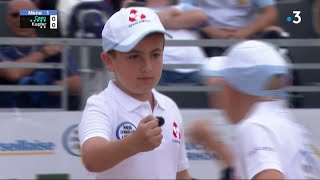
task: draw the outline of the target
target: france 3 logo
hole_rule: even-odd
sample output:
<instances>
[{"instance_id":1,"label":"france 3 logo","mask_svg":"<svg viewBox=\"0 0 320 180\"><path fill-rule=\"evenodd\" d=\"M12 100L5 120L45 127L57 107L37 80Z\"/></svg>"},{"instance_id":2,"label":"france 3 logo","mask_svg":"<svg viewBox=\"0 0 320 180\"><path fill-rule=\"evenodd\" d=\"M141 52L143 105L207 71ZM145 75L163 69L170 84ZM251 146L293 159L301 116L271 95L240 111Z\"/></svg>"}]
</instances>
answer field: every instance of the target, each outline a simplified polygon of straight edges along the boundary
<instances>
[{"instance_id":1,"label":"france 3 logo","mask_svg":"<svg viewBox=\"0 0 320 180\"><path fill-rule=\"evenodd\" d=\"M291 23L292 21L292 23L297 24L301 23L302 19L301 15L301 11L292 11L293 15L293 18L292 16L288 16L287 18L287 22Z\"/></svg>"}]
</instances>

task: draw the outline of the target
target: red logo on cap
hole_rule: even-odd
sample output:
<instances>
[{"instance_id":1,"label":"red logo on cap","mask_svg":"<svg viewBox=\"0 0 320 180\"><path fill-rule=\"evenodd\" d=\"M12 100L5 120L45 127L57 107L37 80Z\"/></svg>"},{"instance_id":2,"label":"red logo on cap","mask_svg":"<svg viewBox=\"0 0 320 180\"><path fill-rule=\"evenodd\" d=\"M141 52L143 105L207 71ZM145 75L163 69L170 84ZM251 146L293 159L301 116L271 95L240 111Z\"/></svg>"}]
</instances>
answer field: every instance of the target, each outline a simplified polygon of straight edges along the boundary
<instances>
[{"instance_id":1,"label":"red logo on cap","mask_svg":"<svg viewBox=\"0 0 320 180\"><path fill-rule=\"evenodd\" d=\"M180 139L181 139L181 133L178 126L177 125L175 121L173 124L173 134L175 138Z\"/></svg>"},{"instance_id":2,"label":"red logo on cap","mask_svg":"<svg viewBox=\"0 0 320 180\"><path fill-rule=\"evenodd\" d=\"M129 19L130 22L133 22L141 20L146 18L147 17L143 14L134 9L133 8L130 12Z\"/></svg>"}]
</instances>

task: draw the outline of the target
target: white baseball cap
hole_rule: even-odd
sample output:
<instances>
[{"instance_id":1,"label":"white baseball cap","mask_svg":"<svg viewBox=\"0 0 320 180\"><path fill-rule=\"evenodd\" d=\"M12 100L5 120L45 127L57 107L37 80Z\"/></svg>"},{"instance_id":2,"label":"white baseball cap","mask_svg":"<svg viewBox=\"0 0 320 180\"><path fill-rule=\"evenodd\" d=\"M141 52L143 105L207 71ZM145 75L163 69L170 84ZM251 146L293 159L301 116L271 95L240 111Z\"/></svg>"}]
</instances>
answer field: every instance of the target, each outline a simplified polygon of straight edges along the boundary
<instances>
[{"instance_id":1,"label":"white baseball cap","mask_svg":"<svg viewBox=\"0 0 320 180\"><path fill-rule=\"evenodd\" d=\"M246 41L240 42L230 47L224 54L224 56L216 57L212 57L202 70L202 74L207 77L222 77L225 81L236 89L247 94L258 96L278 97L282 98L286 97L286 89L268 90L267 91L266 86L271 77L278 74L288 75L288 79L290 76L289 68L290 66L289 59L280 53L274 45L266 42L255 40L250 40Z\"/></svg>"},{"instance_id":2,"label":"white baseball cap","mask_svg":"<svg viewBox=\"0 0 320 180\"><path fill-rule=\"evenodd\" d=\"M128 52L134 48L144 37L151 33L159 32L165 34L171 38L172 36L165 31L165 29L159 19L158 15L152 10L148 8L144 7L132 7L128 8L123 8L111 16L106 23L103 29L102 34L102 46L104 51L107 52L112 49L122 52Z\"/></svg>"}]
</instances>

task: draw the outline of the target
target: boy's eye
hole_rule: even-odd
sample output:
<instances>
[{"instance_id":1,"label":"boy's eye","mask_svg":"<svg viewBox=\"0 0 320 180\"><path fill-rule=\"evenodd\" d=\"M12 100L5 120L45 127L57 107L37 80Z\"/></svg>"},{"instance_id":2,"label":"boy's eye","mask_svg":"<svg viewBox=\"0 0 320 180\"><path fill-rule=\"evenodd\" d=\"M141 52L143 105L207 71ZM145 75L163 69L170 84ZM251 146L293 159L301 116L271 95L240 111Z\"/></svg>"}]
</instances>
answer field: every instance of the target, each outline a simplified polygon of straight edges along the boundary
<instances>
[{"instance_id":1,"label":"boy's eye","mask_svg":"<svg viewBox=\"0 0 320 180\"><path fill-rule=\"evenodd\" d=\"M129 60L134 60L139 58L139 55L135 54L134 55L130 55L129 58Z\"/></svg>"},{"instance_id":2,"label":"boy's eye","mask_svg":"<svg viewBox=\"0 0 320 180\"><path fill-rule=\"evenodd\" d=\"M156 59L160 58L162 55L162 53L160 52L154 52L152 55L153 58Z\"/></svg>"},{"instance_id":3,"label":"boy's eye","mask_svg":"<svg viewBox=\"0 0 320 180\"><path fill-rule=\"evenodd\" d=\"M159 53L153 53L153 57L156 58L160 57L162 55Z\"/></svg>"}]
</instances>

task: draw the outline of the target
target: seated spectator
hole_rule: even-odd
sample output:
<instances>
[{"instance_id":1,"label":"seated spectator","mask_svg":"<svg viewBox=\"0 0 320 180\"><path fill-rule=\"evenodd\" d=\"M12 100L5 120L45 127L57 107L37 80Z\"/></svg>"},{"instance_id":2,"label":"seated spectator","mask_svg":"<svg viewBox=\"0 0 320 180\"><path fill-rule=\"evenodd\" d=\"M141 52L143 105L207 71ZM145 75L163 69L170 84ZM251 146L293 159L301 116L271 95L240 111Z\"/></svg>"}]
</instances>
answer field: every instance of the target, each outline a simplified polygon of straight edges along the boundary
<instances>
[{"instance_id":1,"label":"seated spectator","mask_svg":"<svg viewBox=\"0 0 320 180\"><path fill-rule=\"evenodd\" d=\"M119 10L123 7L128 7L128 3L133 2L133 0L105 0L106 2L112 5L114 12L120 11Z\"/></svg>"},{"instance_id":2,"label":"seated spectator","mask_svg":"<svg viewBox=\"0 0 320 180\"><path fill-rule=\"evenodd\" d=\"M59 21L58 21L62 36L70 38L101 38L101 32L103 28L104 24L107 20L113 13L113 8L111 3L107 0L74 0L62 1L62 0L57 3L57 6Z\"/></svg>"},{"instance_id":3,"label":"seated spectator","mask_svg":"<svg viewBox=\"0 0 320 180\"><path fill-rule=\"evenodd\" d=\"M314 10L313 8L313 22L315 30L315 33L316 31L318 37L320 38L320 2L319 0L315 0L313 6Z\"/></svg>"},{"instance_id":4,"label":"seated spectator","mask_svg":"<svg viewBox=\"0 0 320 180\"><path fill-rule=\"evenodd\" d=\"M189 4L178 3L174 0L145 0L145 6L153 9L157 12L162 23L168 32L172 35L174 40L195 40L200 38L200 34L197 29L198 27L207 22L207 17L203 11ZM164 50L164 64L202 64L206 60L206 56L202 48L196 46L176 47L171 46L167 46ZM177 69L171 70L164 67L161 79L158 85L172 84L172 83L195 84L200 84L201 80L197 69Z\"/></svg>"},{"instance_id":5,"label":"seated spectator","mask_svg":"<svg viewBox=\"0 0 320 180\"><path fill-rule=\"evenodd\" d=\"M56 45L34 46L8 46L0 46L0 62L21 63L34 63L47 62L54 63L61 62L61 53L62 47ZM60 70L52 69L38 69L8 68L0 68L0 84L5 85L58 85L63 84ZM36 92L0 92L0 107L38 108L40 107L47 108L60 108L60 97L58 93ZM33 38L37 37L36 29L28 28L20 28L20 24L19 11L22 9L36 9L35 5L30 0L11 0L8 5L6 15L6 21L13 37L26 37ZM80 90L80 77L78 73L75 60L70 57L68 60L68 65L67 69L68 77L67 81L69 94L77 94Z\"/></svg>"},{"instance_id":6,"label":"seated spectator","mask_svg":"<svg viewBox=\"0 0 320 180\"><path fill-rule=\"evenodd\" d=\"M58 12L58 26L59 26L61 31L61 35L64 37L67 37L68 31L68 26L70 19L71 14L73 7L74 7L81 2L80 1L74 0L69 0L65 1L61 0L63 1L58 1L58 3L56 4Z\"/></svg>"},{"instance_id":7,"label":"seated spectator","mask_svg":"<svg viewBox=\"0 0 320 180\"><path fill-rule=\"evenodd\" d=\"M276 2L273 0L230 0L226 1L216 0L197 0L199 1L194 1L194 5L198 6L205 11L209 18L208 26L204 27L202 31L206 37L216 39L237 39L274 38L279 38L281 33L285 31L281 28L274 25L277 23L278 18L278 14L276 6ZM212 52L208 52L210 56L215 56Z\"/></svg>"},{"instance_id":8,"label":"seated spectator","mask_svg":"<svg viewBox=\"0 0 320 180\"><path fill-rule=\"evenodd\" d=\"M57 6L57 4L59 0L49 0L51 1L45 0L34 0L34 2L37 8L41 10L55 10ZM54 29L54 30L46 28L47 29L41 29L41 31L38 31L38 36L41 37L54 37L56 38L61 37L60 27L58 24L57 29ZM58 22L59 24L59 21Z\"/></svg>"},{"instance_id":9,"label":"seated spectator","mask_svg":"<svg viewBox=\"0 0 320 180\"><path fill-rule=\"evenodd\" d=\"M35 5L40 9L43 10L52 10L56 9L57 4L59 0L49 0L51 1L43 0L34 0Z\"/></svg>"}]
</instances>

